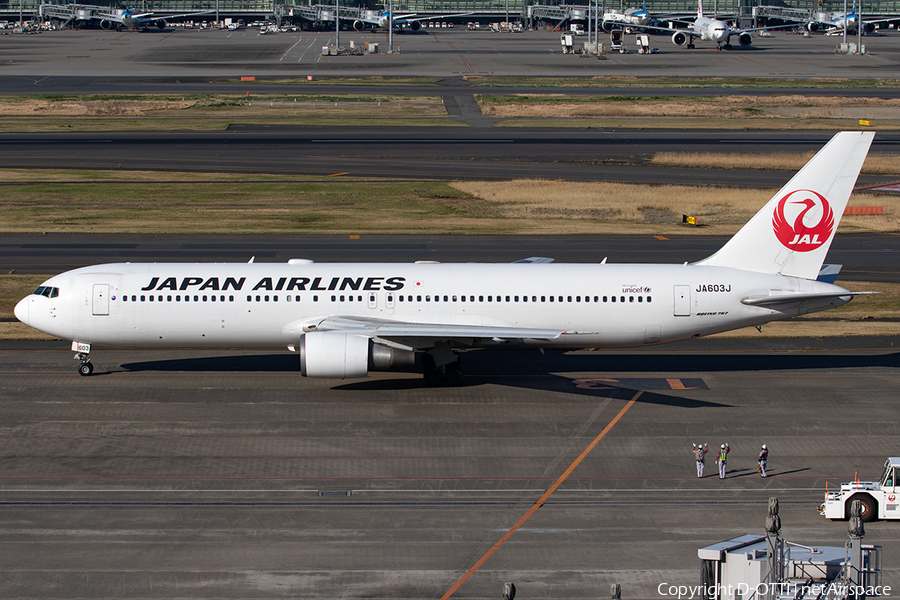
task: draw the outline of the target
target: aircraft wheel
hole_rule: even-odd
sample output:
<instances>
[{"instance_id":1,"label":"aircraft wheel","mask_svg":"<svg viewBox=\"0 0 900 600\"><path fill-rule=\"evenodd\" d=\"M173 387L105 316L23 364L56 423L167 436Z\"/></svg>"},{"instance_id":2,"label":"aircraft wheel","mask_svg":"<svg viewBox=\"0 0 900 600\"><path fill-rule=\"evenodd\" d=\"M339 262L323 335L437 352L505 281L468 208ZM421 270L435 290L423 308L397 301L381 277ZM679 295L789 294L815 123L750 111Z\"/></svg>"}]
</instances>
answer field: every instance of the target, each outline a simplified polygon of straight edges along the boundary
<instances>
[{"instance_id":1,"label":"aircraft wheel","mask_svg":"<svg viewBox=\"0 0 900 600\"><path fill-rule=\"evenodd\" d=\"M91 362L86 362L79 365L78 371L81 376L90 376L93 372L93 366Z\"/></svg>"},{"instance_id":2,"label":"aircraft wheel","mask_svg":"<svg viewBox=\"0 0 900 600\"><path fill-rule=\"evenodd\" d=\"M849 507L853 500L860 500L861 504L861 514L860 516L862 521L868 523L877 519L878 511L876 502L872 497L867 494L859 494L850 498L847 503L847 509L846 513L849 514Z\"/></svg>"},{"instance_id":3,"label":"aircraft wheel","mask_svg":"<svg viewBox=\"0 0 900 600\"><path fill-rule=\"evenodd\" d=\"M464 385L465 379L464 374L458 368L449 371L447 375L446 381L449 386L458 387Z\"/></svg>"}]
</instances>

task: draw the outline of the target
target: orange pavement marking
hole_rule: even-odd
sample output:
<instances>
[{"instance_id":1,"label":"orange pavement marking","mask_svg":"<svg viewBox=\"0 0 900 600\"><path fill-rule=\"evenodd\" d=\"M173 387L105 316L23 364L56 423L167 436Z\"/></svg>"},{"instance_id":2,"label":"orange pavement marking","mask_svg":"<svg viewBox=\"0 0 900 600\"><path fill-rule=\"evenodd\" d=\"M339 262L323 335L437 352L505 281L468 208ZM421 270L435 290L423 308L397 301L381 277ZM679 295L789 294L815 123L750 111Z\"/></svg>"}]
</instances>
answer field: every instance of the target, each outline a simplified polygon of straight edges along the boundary
<instances>
[{"instance_id":1,"label":"orange pavement marking","mask_svg":"<svg viewBox=\"0 0 900 600\"><path fill-rule=\"evenodd\" d=\"M484 554L467 573L460 578L440 599L447 600L511 537L513 533L523 525L546 501L568 477L580 463L633 405L643 392L639 391L635 395L589 445L585 449L566 470L529 510L495 543L493 547Z\"/></svg>"}]
</instances>

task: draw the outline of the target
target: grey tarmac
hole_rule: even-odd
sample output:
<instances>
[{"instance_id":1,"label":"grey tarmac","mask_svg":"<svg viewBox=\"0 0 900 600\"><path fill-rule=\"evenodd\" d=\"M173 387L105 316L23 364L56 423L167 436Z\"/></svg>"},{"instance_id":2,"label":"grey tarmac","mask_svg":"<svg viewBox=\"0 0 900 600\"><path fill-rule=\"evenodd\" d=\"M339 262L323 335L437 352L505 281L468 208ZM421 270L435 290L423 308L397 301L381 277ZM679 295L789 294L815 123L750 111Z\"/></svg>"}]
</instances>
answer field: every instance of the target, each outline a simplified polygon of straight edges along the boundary
<instances>
[{"instance_id":1,"label":"grey tarmac","mask_svg":"<svg viewBox=\"0 0 900 600\"><path fill-rule=\"evenodd\" d=\"M815 512L827 483L878 476L885 455L895 454L900 424L896 395L900 357L893 338L701 340L631 351L554 353L471 353L463 357L469 384L462 388L425 388L419 376L383 372L359 381L309 380L299 376L296 356L286 351L96 349L94 377L79 378L65 342L3 342L0 346L0 549L0 597L190 598L438 598L516 522L630 400L637 401L553 495L456 594L458 598L498 598L504 582L514 581L521 597L598 598L619 582L625 598L659 598L659 584L699 584L697 548L744 533L762 533L768 497L779 497L786 539L810 545L843 545L847 525L826 521ZM866 542L884 546L884 584L900 584L900 522L868 524ZM728 479L696 478L690 443L731 444ZM770 478L757 477L755 459L760 443L770 447Z\"/></svg>"}]
</instances>

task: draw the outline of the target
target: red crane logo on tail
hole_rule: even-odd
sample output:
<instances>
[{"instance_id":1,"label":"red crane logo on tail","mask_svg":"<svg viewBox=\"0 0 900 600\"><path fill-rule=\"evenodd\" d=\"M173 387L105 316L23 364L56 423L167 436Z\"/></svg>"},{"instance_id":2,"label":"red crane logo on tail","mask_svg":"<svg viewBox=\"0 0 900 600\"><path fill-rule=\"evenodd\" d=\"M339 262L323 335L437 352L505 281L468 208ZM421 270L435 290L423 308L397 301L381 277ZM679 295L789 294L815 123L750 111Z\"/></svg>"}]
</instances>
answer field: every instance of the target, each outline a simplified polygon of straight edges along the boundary
<instances>
[{"instance_id":1,"label":"red crane logo on tail","mask_svg":"<svg viewBox=\"0 0 900 600\"><path fill-rule=\"evenodd\" d=\"M772 224L777 239L788 249L800 252L808 252L817 249L829 240L834 228L834 215L829 203L822 195L811 190L802 189L789 192L779 201L774 212Z\"/></svg>"}]
</instances>

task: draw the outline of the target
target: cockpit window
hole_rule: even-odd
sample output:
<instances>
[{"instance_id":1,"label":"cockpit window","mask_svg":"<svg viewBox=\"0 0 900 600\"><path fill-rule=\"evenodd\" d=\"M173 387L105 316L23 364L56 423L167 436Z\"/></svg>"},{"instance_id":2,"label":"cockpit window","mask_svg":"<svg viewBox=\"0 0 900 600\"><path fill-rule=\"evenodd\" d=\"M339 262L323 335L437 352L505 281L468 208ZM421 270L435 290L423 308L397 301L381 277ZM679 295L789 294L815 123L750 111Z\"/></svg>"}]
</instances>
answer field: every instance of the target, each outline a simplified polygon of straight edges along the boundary
<instances>
[{"instance_id":1,"label":"cockpit window","mask_svg":"<svg viewBox=\"0 0 900 600\"><path fill-rule=\"evenodd\" d=\"M54 298L58 297L59 293L59 288L48 286L39 286L33 293L33 295L38 295L50 298Z\"/></svg>"}]
</instances>

